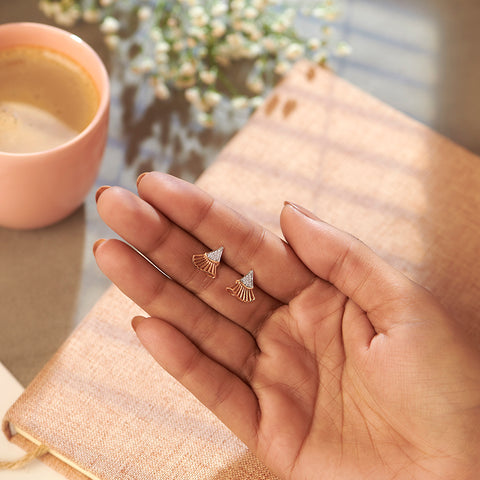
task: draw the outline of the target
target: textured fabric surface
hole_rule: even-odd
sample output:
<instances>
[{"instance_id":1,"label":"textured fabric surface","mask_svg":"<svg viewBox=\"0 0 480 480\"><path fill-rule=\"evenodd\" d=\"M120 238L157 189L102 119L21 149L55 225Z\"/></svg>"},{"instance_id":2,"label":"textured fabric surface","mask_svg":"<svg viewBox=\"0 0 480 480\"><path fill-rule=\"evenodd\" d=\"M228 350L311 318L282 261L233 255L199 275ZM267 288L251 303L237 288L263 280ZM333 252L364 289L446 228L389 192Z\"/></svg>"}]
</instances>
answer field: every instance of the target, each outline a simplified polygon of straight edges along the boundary
<instances>
[{"instance_id":1,"label":"textured fabric surface","mask_svg":"<svg viewBox=\"0 0 480 480\"><path fill-rule=\"evenodd\" d=\"M392 264L433 291L479 341L480 337L480 158L323 70L301 62L276 89L267 102L223 151L218 159L199 180L198 184L239 211L280 234L278 219L284 200L296 202L312 210L325 220L356 235ZM274 478L236 438L153 361L136 340L129 322L138 309L113 286L7 414L7 419L102 479L270 479ZM74 479L84 478L48 456L46 460ZM17 435L11 439L29 448Z\"/></svg>"},{"instance_id":2,"label":"textured fabric surface","mask_svg":"<svg viewBox=\"0 0 480 480\"><path fill-rule=\"evenodd\" d=\"M230 431L155 362L139 343L130 325L131 317L143 312L119 291L112 286L6 415L12 424L98 478L108 480L195 479L262 479L269 480L274 478ZM77 480L85 477L64 465L51 455L47 455L45 461L68 477ZM23 438L17 435L11 438L28 451L32 448ZM8 427L3 425L8 436Z\"/></svg>"},{"instance_id":3,"label":"textured fabric surface","mask_svg":"<svg viewBox=\"0 0 480 480\"><path fill-rule=\"evenodd\" d=\"M433 292L480 343L480 158L430 129L370 96L327 71L301 62L276 89L265 105L229 143L216 161L196 183L234 208L280 235L279 216L285 200L300 204L314 212L322 219L357 236L391 264Z\"/></svg>"}]
</instances>

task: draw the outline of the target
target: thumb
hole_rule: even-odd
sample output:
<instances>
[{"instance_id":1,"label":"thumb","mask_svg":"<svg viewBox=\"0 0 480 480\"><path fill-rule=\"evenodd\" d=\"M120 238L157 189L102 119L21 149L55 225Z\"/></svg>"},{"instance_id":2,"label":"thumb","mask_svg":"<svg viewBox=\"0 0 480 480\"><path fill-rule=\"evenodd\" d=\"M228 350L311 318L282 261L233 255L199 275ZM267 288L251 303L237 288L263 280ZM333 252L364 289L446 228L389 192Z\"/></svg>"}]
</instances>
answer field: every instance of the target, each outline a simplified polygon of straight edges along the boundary
<instances>
[{"instance_id":1,"label":"thumb","mask_svg":"<svg viewBox=\"0 0 480 480\"><path fill-rule=\"evenodd\" d=\"M338 290L351 299L364 311L368 314L376 331L386 330L391 324L387 324L389 316L379 314L390 311L394 304L404 303L418 287L401 273L388 264L357 238L322 221L309 211L297 205L286 202L281 215L281 227L286 240L306 266L319 277L333 284Z\"/></svg>"}]
</instances>

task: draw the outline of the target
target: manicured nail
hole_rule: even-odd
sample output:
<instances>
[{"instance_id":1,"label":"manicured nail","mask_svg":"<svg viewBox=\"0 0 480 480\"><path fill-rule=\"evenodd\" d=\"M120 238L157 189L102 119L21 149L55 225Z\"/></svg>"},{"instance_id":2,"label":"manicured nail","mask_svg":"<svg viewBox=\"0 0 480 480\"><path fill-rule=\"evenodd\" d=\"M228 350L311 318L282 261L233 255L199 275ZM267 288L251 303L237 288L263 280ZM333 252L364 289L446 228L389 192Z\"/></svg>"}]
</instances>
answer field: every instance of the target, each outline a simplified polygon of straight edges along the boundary
<instances>
[{"instance_id":1,"label":"manicured nail","mask_svg":"<svg viewBox=\"0 0 480 480\"><path fill-rule=\"evenodd\" d=\"M296 210L300 213L314 220L318 220L320 221L322 220L310 211L301 206L294 203L293 202L285 201L283 206L290 206Z\"/></svg>"},{"instance_id":2,"label":"manicured nail","mask_svg":"<svg viewBox=\"0 0 480 480\"><path fill-rule=\"evenodd\" d=\"M144 317L140 316L136 316L131 320L131 324L134 331L136 331L138 326L144 319Z\"/></svg>"},{"instance_id":3,"label":"manicured nail","mask_svg":"<svg viewBox=\"0 0 480 480\"><path fill-rule=\"evenodd\" d=\"M149 173L151 172L145 172L141 174L140 174L137 179L136 183L137 185L137 189L139 185L144 176L145 176Z\"/></svg>"},{"instance_id":4,"label":"manicured nail","mask_svg":"<svg viewBox=\"0 0 480 480\"><path fill-rule=\"evenodd\" d=\"M111 187L106 185L104 186L99 187L96 193L95 198L96 202L98 202L98 200L102 193L106 190L110 188Z\"/></svg>"},{"instance_id":5,"label":"manicured nail","mask_svg":"<svg viewBox=\"0 0 480 480\"><path fill-rule=\"evenodd\" d=\"M106 241L105 239L98 239L93 245L92 250L93 248L93 254L95 255L97 249L100 245Z\"/></svg>"}]
</instances>

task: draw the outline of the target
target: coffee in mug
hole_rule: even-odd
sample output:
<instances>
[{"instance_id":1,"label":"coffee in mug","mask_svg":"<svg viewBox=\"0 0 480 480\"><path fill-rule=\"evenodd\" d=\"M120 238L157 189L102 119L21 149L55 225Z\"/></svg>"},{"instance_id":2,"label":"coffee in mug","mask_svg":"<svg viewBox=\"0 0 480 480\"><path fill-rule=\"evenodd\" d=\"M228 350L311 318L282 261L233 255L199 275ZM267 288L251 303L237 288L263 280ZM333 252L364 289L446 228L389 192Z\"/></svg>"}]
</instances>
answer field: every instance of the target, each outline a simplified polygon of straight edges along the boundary
<instances>
[{"instance_id":1,"label":"coffee in mug","mask_svg":"<svg viewBox=\"0 0 480 480\"><path fill-rule=\"evenodd\" d=\"M67 31L46 25L33 23L0 24L0 226L20 229L37 228L50 225L66 217L78 208L94 185L107 140L110 92L108 74L97 53L78 37Z\"/></svg>"},{"instance_id":2,"label":"coffee in mug","mask_svg":"<svg viewBox=\"0 0 480 480\"><path fill-rule=\"evenodd\" d=\"M61 53L52 50L34 46L18 46L0 49L0 151L15 153L31 153L50 149L69 141L89 125L97 110L99 103L99 95L89 74L79 65Z\"/></svg>"}]
</instances>

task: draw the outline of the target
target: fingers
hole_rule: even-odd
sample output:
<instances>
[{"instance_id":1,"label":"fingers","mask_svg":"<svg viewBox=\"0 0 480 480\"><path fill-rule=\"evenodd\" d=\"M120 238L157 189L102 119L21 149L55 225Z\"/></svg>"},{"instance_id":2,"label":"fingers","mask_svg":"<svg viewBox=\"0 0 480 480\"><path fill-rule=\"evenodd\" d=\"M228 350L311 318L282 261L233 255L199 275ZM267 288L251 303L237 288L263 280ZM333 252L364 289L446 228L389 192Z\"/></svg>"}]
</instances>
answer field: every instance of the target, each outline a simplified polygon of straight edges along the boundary
<instances>
[{"instance_id":1,"label":"fingers","mask_svg":"<svg viewBox=\"0 0 480 480\"><path fill-rule=\"evenodd\" d=\"M236 271L244 274L253 268L255 276L255 284L270 295L283 303L287 303L302 289L311 283L313 275L298 259L288 246L274 234L249 221L192 184L162 173L152 172L141 177L138 187L139 195L181 228L189 233L212 250L223 244L225 248L222 260Z\"/></svg>"},{"instance_id":2,"label":"fingers","mask_svg":"<svg viewBox=\"0 0 480 480\"><path fill-rule=\"evenodd\" d=\"M258 409L258 402L255 395L248 385L230 371L207 356L199 349L183 334L168 322L154 318L140 319L136 318L132 323L140 340L156 361L189 390L245 443L250 447L254 447L254 440L257 429Z\"/></svg>"},{"instance_id":3,"label":"fingers","mask_svg":"<svg viewBox=\"0 0 480 480\"><path fill-rule=\"evenodd\" d=\"M151 264L130 247L119 240L107 240L95 248L95 255L98 265L105 275L114 281L122 291L151 315L161 318L168 322L175 328L190 338L193 343L201 348L203 352L213 360L222 364L241 378L245 379L251 376L255 357L258 351L255 340L247 331L216 312L195 296L161 273ZM163 348L162 344L157 348Z\"/></svg>"},{"instance_id":4,"label":"fingers","mask_svg":"<svg viewBox=\"0 0 480 480\"><path fill-rule=\"evenodd\" d=\"M367 315L377 332L385 331L396 321L391 314L393 304L400 304L415 291L415 285L399 272L385 262L370 249L356 238L321 221L308 211L287 203L281 214L281 226L286 239L302 261L319 277L333 284L345 295L354 301ZM387 310L390 315L384 315ZM364 327L367 332L369 327Z\"/></svg>"},{"instance_id":5,"label":"fingers","mask_svg":"<svg viewBox=\"0 0 480 480\"><path fill-rule=\"evenodd\" d=\"M252 332L257 331L267 315L280 303L256 286L254 290L256 300L252 303L242 303L226 291L226 287L233 285L242 275L229 266L222 260L222 264L217 270L217 277L213 279L192 265L192 255L199 254L209 250L203 243L178 226L149 204L127 190L115 187L103 191L98 199L98 210L103 220L118 234L142 253L171 278L195 294L218 312ZM118 283L117 275L121 276L123 272L117 269L111 272L111 278L114 283ZM129 280L136 283L137 277L132 275ZM158 316L158 312L152 311L151 315ZM145 308L144 303L140 302L140 307ZM211 249L219 248L218 244ZM228 245L224 244L226 250ZM256 285L256 274L254 280Z\"/></svg>"}]
</instances>

